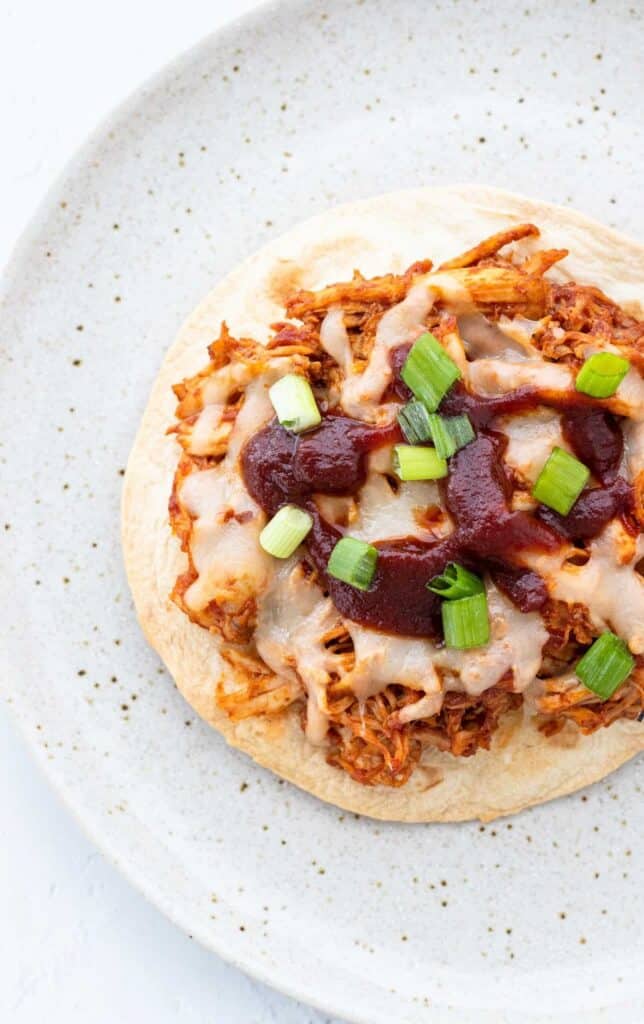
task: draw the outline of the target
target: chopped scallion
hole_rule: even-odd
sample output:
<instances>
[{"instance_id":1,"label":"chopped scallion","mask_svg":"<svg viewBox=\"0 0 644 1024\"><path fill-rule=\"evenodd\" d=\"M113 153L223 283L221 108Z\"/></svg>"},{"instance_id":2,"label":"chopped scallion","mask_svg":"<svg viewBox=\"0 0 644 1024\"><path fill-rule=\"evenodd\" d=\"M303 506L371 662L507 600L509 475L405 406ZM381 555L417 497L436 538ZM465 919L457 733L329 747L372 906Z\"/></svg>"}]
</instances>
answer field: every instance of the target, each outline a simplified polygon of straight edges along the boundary
<instances>
[{"instance_id":1,"label":"chopped scallion","mask_svg":"<svg viewBox=\"0 0 644 1024\"><path fill-rule=\"evenodd\" d=\"M601 352L593 355L585 361L578 374L575 383L576 390L596 398L605 398L613 396L631 367L628 360L614 353L608 352Z\"/></svg>"},{"instance_id":2,"label":"chopped scallion","mask_svg":"<svg viewBox=\"0 0 644 1024\"><path fill-rule=\"evenodd\" d=\"M259 538L260 545L267 553L277 558L289 558L308 534L312 527L313 523L312 517L305 511L293 505L284 505L265 526L261 532Z\"/></svg>"},{"instance_id":3,"label":"chopped scallion","mask_svg":"<svg viewBox=\"0 0 644 1024\"><path fill-rule=\"evenodd\" d=\"M446 422L450 433L456 444L457 451L464 447L475 439L475 433L469 418L465 413L457 416L446 418Z\"/></svg>"},{"instance_id":4,"label":"chopped scallion","mask_svg":"<svg viewBox=\"0 0 644 1024\"><path fill-rule=\"evenodd\" d=\"M461 375L457 366L434 336L427 331L419 337L412 347L401 371L401 376L404 382L411 390L416 398L422 402L430 412L434 412L449 389Z\"/></svg>"},{"instance_id":5,"label":"chopped scallion","mask_svg":"<svg viewBox=\"0 0 644 1024\"><path fill-rule=\"evenodd\" d=\"M430 413L429 418L429 424L432 438L438 455L443 458L449 458L457 451L472 441L475 435L469 419L467 415L461 415L453 417L444 417L437 413Z\"/></svg>"},{"instance_id":6,"label":"chopped scallion","mask_svg":"<svg viewBox=\"0 0 644 1024\"><path fill-rule=\"evenodd\" d=\"M349 537L343 537L336 544L329 559L327 570L330 575L360 590L367 590L375 573L378 553L375 547L361 540Z\"/></svg>"},{"instance_id":7,"label":"chopped scallion","mask_svg":"<svg viewBox=\"0 0 644 1024\"><path fill-rule=\"evenodd\" d=\"M441 608L442 621L445 641L447 647L457 649L468 649L482 646L488 643L490 638L490 631L487 601L485 592L480 592L460 599L443 601Z\"/></svg>"},{"instance_id":8,"label":"chopped scallion","mask_svg":"<svg viewBox=\"0 0 644 1024\"><path fill-rule=\"evenodd\" d=\"M624 641L608 630L598 638L586 652L577 664L575 671L577 676L586 687L604 700L609 699L632 672L635 666L635 661Z\"/></svg>"},{"instance_id":9,"label":"chopped scallion","mask_svg":"<svg viewBox=\"0 0 644 1024\"><path fill-rule=\"evenodd\" d=\"M442 574L435 577L426 585L428 589L443 598L451 600L463 598L484 591L483 583L479 576L472 573L457 563L449 563Z\"/></svg>"},{"instance_id":10,"label":"chopped scallion","mask_svg":"<svg viewBox=\"0 0 644 1024\"><path fill-rule=\"evenodd\" d=\"M406 481L440 479L448 475L447 461L439 456L434 448L428 447L402 444L394 446L393 457L393 466L395 472L401 480Z\"/></svg>"},{"instance_id":11,"label":"chopped scallion","mask_svg":"<svg viewBox=\"0 0 644 1024\"><path fill-rule=\"evenodd\" d=\"M540 502L553 509L563 516L568 514L581 493L590 476L590 472L586 466L568 452L559 447L555 447L542 469L532 490L532 496Z\"/></svg>"},{"instance_id":12,"label":"chopped scallion","mask_svg":"<svg viewBox=\"0 0 644 1024\"><path fill-rule=\"evenodd\" d=\"M404 406L398 414L398 421L406 441L410 444L417 444L431 440L431 434L429 422L430 415L423 403L418 401L411 401Z\"/></svg>"},{"instance_id":13,"label":"chopped scallion","mask_svg":"<svg viewBox=\"0 0 644 1024\"><path fill-rule=\"evenodd\" d=\"M275 411L280 424L288 430L299 433L317 426L321 421L321 416L309 382L306 378L296 374L287 374L272 385L269 391L269 397Z\"/></svg>"}]
</instances>

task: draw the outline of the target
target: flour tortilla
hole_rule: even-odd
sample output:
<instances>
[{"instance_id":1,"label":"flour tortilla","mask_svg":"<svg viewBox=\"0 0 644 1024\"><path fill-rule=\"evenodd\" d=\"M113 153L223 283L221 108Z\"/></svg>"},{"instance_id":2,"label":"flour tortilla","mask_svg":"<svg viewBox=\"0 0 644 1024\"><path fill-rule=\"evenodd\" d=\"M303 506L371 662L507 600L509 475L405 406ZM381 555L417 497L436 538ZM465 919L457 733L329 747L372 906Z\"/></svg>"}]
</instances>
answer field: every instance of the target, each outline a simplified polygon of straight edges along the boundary
<instances>
[{"instance_id":1,"label":"flour tortilla","mask_svg":"<svg viewBox=\"0 0 644 1024\"><path fill-rule=\"evenodd\" d=\"M325 750L309 744L302 731L298 713L292 708L278 718L251 718L234 724L215 704L215 688L228 670L218 653L219 639L190 621L168 598L177 574L185 569L185 558L168 526L167 505L179 451L176 441L164 433L174 417L175 400L170 386L202 368L207 361L206 348L225 319L233 335L268 340L271 323L283 318L283 300L297 288L314 288L350 278L355 267L367 276L400 271L423 257L432 257L435 266L514 222L532 221L541 229L541 237L524 244L526 248L568 247L571 254L552 275L597 285L636 316L644 312L644 247L573 211L487 187L459 186L392 193L336 208L299 225L258 252L218 284L185 323L163 362L129 460L123 493L123 544L126 568L140 622L150 644L158 651L188 703L232 745L248 753L255 761L320 798L356 813L393 821L453 821L477 818L486 821L574 791L603 777L644 748L644 724L621 721L586 738L569 725L556 737L546 740L521 713L506 716L494 737L493 749L465 759L429 750L405 787L365 787L325 762Z\"/></svg>"}]
</instances>

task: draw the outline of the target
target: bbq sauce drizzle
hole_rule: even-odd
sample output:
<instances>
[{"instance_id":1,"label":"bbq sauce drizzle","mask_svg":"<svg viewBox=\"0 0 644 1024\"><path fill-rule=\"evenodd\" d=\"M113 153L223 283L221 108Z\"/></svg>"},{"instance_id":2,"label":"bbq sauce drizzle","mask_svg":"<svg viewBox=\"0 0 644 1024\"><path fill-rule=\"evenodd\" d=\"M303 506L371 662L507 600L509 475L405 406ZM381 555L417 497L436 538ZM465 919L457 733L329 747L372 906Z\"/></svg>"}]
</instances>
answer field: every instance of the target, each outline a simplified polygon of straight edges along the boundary
<instances>
[{"instance_id":1,"label":"bbq sauce drizzle","mask_svg":"<svg viewBox=\"0 0 644 1024\"><path fill-rule=\"evenodd\" d=\"M538 574L520 565L522 551L555 551L569 540L593 538L614 515L628 513L632 500L632 488L618 473L623 447L622 434L612 415L571 395L550 397L533 388L522 388L508 394L490 397L473 394L457 383L444 398L439 411L447 415L467 412L476 431L476 439L450 459L450 473L443 485L444 500L456 527L447 538L430 543L412 537L375 543L380 555L371 588L363 593L325 574L332 547L343 534L320 515L312 494L355 495L366 481L368 453L403 440L397 422L380 428L330 411L313 432L295 436L273 421L247 441L240 461L247 490L270 517L285 503L298 504L313 516L313 528L305 543L309 557L339 612L345 617L389 633L440 638L440 599L425 588L428 581L455 560L478 572L489 571L499 586L523 613L542 609L548 598L546 584ZM508 439L493 427L496 416L534 409L541 404L563 409L562 428L567 441L598 479L599 486L585 490L566 518L541 506L536 514L510 510L511 485L502 459ZM402 346L391 354L395 377L391 390L402 399L411 397L397 373L409 346Z\"/></svg>"}]
</instances>

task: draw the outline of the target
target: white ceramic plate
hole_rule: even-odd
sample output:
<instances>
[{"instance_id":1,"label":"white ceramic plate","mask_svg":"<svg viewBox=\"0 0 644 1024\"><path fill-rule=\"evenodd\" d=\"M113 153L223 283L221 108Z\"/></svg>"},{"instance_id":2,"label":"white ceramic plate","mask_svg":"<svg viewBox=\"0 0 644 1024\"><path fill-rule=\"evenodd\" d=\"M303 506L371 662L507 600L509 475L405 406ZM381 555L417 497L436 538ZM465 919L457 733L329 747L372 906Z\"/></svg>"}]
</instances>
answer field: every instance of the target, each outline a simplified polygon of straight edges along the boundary
<instances>
[{"instance_id":1,"label":"white ceramic plate","mask_svg":"<svg viewBox=\"0 0 644 1024\"><path fill-rule=\"evenodd\" d=\"M254 766L193 717L139 634L122 570L119 548L120 475L156 369L182 319L225 271L276 233L333 203L399 187L472 179L574 206L643 238L641 100L644 25L637 5L572 3L526 7L509 2L330 2L271 5L209 39L142 89L91 140L58 183L20 246L6 278L2 313L3 369L0 391L3 503L1 616L8 666L7 693L48 775L99 845L153 901L200 941L264 980L341 1016L372 1023L565 1021L582 1012L586 1021L640 1022L643 991L644 930L637 886L642 870L642 758L587 792L492 826L400 827L360 820L320 803Z\"/></svg>"}]
</instances>

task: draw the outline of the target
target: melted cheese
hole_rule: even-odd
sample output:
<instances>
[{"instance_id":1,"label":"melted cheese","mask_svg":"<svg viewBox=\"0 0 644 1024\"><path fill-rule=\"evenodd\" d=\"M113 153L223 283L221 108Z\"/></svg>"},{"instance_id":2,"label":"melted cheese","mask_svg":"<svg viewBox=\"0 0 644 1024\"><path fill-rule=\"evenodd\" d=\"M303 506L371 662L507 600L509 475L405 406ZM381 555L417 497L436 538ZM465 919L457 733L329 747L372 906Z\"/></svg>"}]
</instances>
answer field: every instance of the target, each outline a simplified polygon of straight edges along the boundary
<instances>
[{"instance_id":1,"label":"melted cheese","mask_svg":"<svg viewBox=\"0 0 644 1024\"><path fill-rule=\"evenodd\" d=\"M280 358L272 360L261 375L256 377L246 386L243 404L237 416L229 444L225 462L227 467L231 467L236 461L245 441L256 432L275 415L268 393L270 386L283 376L293 370L293 361L289 358Z\"/></svg>"},{"instance_id":2,"label":"melted cheese","mask_svg":"<svg viewBox=\"0 0 644 1024\"><path fill-rule=\"evenodd\" d=\"M504 394L523 386L532 386L554 391L568 391L573 385L573 373L567 366L555 363L547 363L540 359L528 359L521 361L510 361L498 359L481 359L469 365L469 379L472 389L486 395Z\"/></svg>"},{"instance_id":3,"label":"melted cheese","mask_svg":"<svg viewBox=\"0 0 644 1024\"><path fill-rule=\"evenodd\" d=\"M615 411L619 412L623 410L624 414L640 422L644 421L644 379L633 366L632 366L620 385L614 397L609 404L615 407Z\"/></svg>"},{"instance_id":4,"label":"melted cheese","mask_svg":"<svg viewBox=\"0 0 644 1024\"><path fill-rule=\"evenodd\" d=\"M398 711L396 716L399 723L404 724L424 718L429 718L439 713L442 705L442 694L429 693L425 695L420 699L403 707Z\"/></svg>"},{"instance_id":5,"label":"melted cheese","mask_svg":"<svg viewBox=\"0 0 644 1024\"><path fill-rule=\"evenodd\" d=\"M392 474L393 466L393 445L387 445L373 451L369 454L367 463L368 473Z\"/></svg>"},{"instance_id":6,"label":"melted cheese","mask_svg":"<svg viewBox=\"0 0 644 1024\"><path fill-rule=\"evenodd\" d=\"M236 475L228 474L217 468L191 473L182 483L179 492L180 502L194 518L191 540L191 553L198 577L185 592L184 599L189 608L199 611L215 600L223 606L240 607L249 598L262 591L267 584L272 568L271 560L260 548L258 539L264 518ZM241 522L234 516L242 516Z\"/></svg>"},{"instance_id":7,"label":"melted cheese","mask_svg":"<svg viewBox=\"0 0 644 1024\"><path fill-rule=\"evenodd\" d=\"M644 653L644 578L634 569L644 552L644 534L637 539L626 531L619 520L613 520L590 545L590 556L585 565L577 565L565 560L567 553L551 555L528 554L524 561L543 576L553 597L571 604L578 603L587 607L593 626L599 631L610 629L625 640L634 654Z\"/></svg>"},{"instance_id":8,"label":"melted cheese","mask_svg":"<svg viewBox=\"0 0 644 1024\"><path fill-rule=\"evenodd\" d=\"M495 323L489 320L480 313L462 315L458 320L459 331L463 339L466 351L470 359L490 358L502 358L513 361L526 358L526 345L516 340L507 328L506 324ZM512 324L511 320L507 324Z\"/></svg>"},{"instance_id":9,"label":"melted cheese","mask_svg":"<svg viewBox=\"0 0 644 1024\"><path fill-rule=\"evenodd\" d=\"M560 416L553 410L541 407L532 412L501 417L497 419L495 427L508 437L508 443L503 460L527 483L532 486L555 445L569 449L562 435Z\"/></svg>"},{"instance_id":10,"label":"melted cheese","mask_svg":"<svg viewBox=\"0 0 644 1024\"><path fill-rule=\"evenodd\" d=\"M344 314L341 307L335 306L330 308L320 326L320 342L323 348L336 362L347 376L351 373L353 359L349 336L344 323Z\"/></svg>"},{"instance_id":11,"label":"melted cheese","mask_svg":"<svg viewBox=\"0 0 644 1024\"><path fill-rule=\"evenodd\" d=\"M487 586L492 636L489 646L473 651L455 651L437 647L426 639L383 634L348 620L343 621L329 598L324 598L316 585L310 582L294 558L278 567L260 602L255 639L259 655L276 674L303 684L307 695L307 734L312 742L322 743L327 731L326 690L333 673L349 684L360 701L364 701L389 685L398 684L417 689L422 696L400 718L405 722L439 713L445 689L461 689L472 695L477 695L500 680L508 672L514 673L514 690L523 691L531 684L540 664L542 647L548 635L538 614L523 615L492 585ZM353 669L343 674L340 660L324 646L323 637L341 624L349 631L354 645L355 660Z\"/></svg>"},{"instance_id":12,"label":"melted cheese","mask_svg":"<svg viewBox=\"0 0 644 1024\"><path fill-rule=\"evenodd\" d=\"M323 743L327 731L326 690L331 672L337 669L337 658L324 647L322 638L342 621L330 598L322 598L318 587L306 578L299 564L292 558L277 570L259 608L255 639L258 652L269 667L277 674L301 680L307 693L307 736L312 743Z\"/></svg>"},{"instance_id":13,"label":"melted cheese","mask_svg":"<svg viewBox=\"0 0 644 1024\"><path fill-rule=\"evenodd\" d=\"M268 387L278 378L264 374L253 381L246 387L243 405L238 413L228 447L226 462L229 465L235 462L246 440L254 434L274 416L274 411L268 395Z\"/></svg>"},{"instance_id":14,"label":"melted cheese","mask_svg":"<svg viewBox=\"0 0 644 1024\"><path fill-rule=\"evenodd\" d=\"M464 380L468 380L469 365L466 353L461 336L458 332L452 332L445 335L442 340L443 345L447 353L456 364Z\"/></svg>"},{"instance_id":15,"label":"melted cheese","mask_svg":"<svg viewBox=\"0 0 644 1024\"><path fill-rule=\"evenodd\" d=\"M539 350L532 344L532 338L535 331L541 322L530 320L520 317L511 318L504 315L499 318L498 324L505 336L510 338L516 346L520 348L524 355L536 358L539 358Z\"/></svg>"},{"instance_id":16,"label":"melted cheese","mask_svg":"<svg viewBox=\"0 0 644 1024\"><path fill-rule=\"evenodd\" d=\"M393 635L386 635L348 620L344 623L352 638L355 651L355 667L346 677L358 699L364 700L391 684L405 685L428 693L441 694L441 683L434 667L435 648L429 640Z\"/></svg>"},{"instance_id":17,"label":"melted cheese","mask_svg":"<svg viewBox=\"0 0 644 1024\"><path fill-rule=\"evenodd\" d=\"M467 651L438 648L428 640L382 634L349 621L344 622L353 639L356 658L355 666L347 678L357 696L363 700L390 684L396 683L419 689L429 694L436 694L447 689L463 690L471 695L478 695L498 682L508 671L513 673L515 691L522 692L531 684L540 666L542 649L548 634L538 613L523 614L490 582L487 589L491 631L491 641L486 647ZM442 669L449 679L441 684L436 669Z\"/></svg>"},{"instance_id":18,"label":"melted cheese","mask_svg":"<svg viewBox=\"0 0 644 1024\"><path fill-rule=\"evenodd\" d=\"M265 587L271 570L270 562L263 553L258 554L258 540L261 524L257 519L240 525L234 518L224 524L201 519L194 522L191 543L192 559L199 576L185 592L184 599L188 607L196 611L203 609L213 600L228 610L239 609Z\"/></svg>"},{"instance_id":19,"label":"melted cheese","mask_svg":"<svg viewBox=\"0 0 644 1024\"><path fill-rule=\"evenodd\" d=\"M352 496L315 494L314 500L322 517L330 524L342 527L348 527L354 522L357 516L357 505L355 500Z\"/></svg>"},{"instance_id":20,"label":"melted cheese","mask_svg":"<svg viewBox=\"0 0 644 1024\"><path fill-rule=\"evenodd\" d=\"M346 377L342 389L342 406L348 415L363 419L373 416L374 410L392 377L392 371L389 361L389 354L392 349L410 340L422 330L424 320L434 303L434 296L427 286L427 276L411 287L404 300L385 312L379 322L374 343L366 369L361 374L351 373Z\"/></svg>"},{"instance_id":21,"label":"melted cheese","mask_svg":"<svg viewBox=\"0 0 644 1024\"><path fill-rule=\"evenodd\" d=\"M351 536L368 542L412 536L427 540L434 536L444 536L452 529L448 516L432 530L423 521L423 511L431 506L441 506L438 485L433 481L401 482L397 494L393 492L386 477L376 472L371 472L358 496L357 514L351 525Z\"/></svg>"},{"instance_id":22,"label":"melted cheese","mask_svg":"<svg viewBox=\"0 0 644 1024\"><path fill-rule=\"evenodd\" d=\"M181 502L191 516L196 518L203 517L217 518L221 511L226 508L237 493L244 490L231 479L220 472L219 467L192 473L184 479L180 487L179 496ZM249 495L247 500L252 503Z\"/></svg>"},{"instance_id":23,"label":"melted cheese","mask_svg":"<svg viewBox=\"0 0 644 1024\"><path fill-rule=\"evenodd\" d=\"M516 361L500 359L480 359L468 365L468 378L471 389L485 395L505 394L520 387L529 386L564 395L574 388L575 375L569 367L559 363L547 362L539 358ZM640 421L644 419L644 380L632 367L614 396L604 401L604 406L619 414Z\"/></svg>"},{"instance_id":24,"label":"melted cheese","mask_svg":"<svg viewBox=\"0 0 644 1024\"><path fill-rule=\"evenodd\" d=\"M206 405L198 416L194 424L190 435L189 444L186 450L192 455L207 455L212 453L213 449L225 437L229 429L229 424L224 425L224 431L220 430L221 419L225 406L218 404Z\"/></svg>"},{"instance_id":25,"label":"melted cheese","mask_svg":"<svg viewBox=\"0 0 644 1024\"><path fill-rule=\"evenodd\" d=\"M513 672L515 692L524 692L533 680L540 666L543 646L549 637L540 615L536 612L523 614L493 584L488 582L487 593L491 636L490 643L485 647L467 651L452 650L444 648L437 652L434 663L448 671L451 683L445 688L462 689L470 695L479 695L485 690L494 685L508 672Z\"/></svg>"},{"instance_id":26,"label":"melted cheese","mask_svg":"<svg viewBox=\"0 0 644 1024\"><path fill-rule=\"evenodd\" d=\"M626 469L630 479L633 480L637 477L639 473L644 472L644 421L635 422L635 420L627 423L623 426L623 430L625 443L625 457Z\"/></svg>"},{"instance_id":27,"label":"melted cheese","mask_svg":"<svg viewBox=\"0 0 644 1024\"><path fill-rule=\"evenodd\" d=\"M272 359L259 373L258 367L243 363L231 363L219 368L216 372L204 380L201 386L202 409L192 429L187 450L194 455L206 455L218 451L218 445L230 434L226 464L234 462L245 440L273 416L274 412L268 396L268 389L274 382L293 368L293 361L288 358ZM230 423L222 423L221 419L227 400L234 391L244 389L244 400L231 431Z\"/></svg>"},{"instance_id":28,"label":"melted cheese","mask_svg":"<svg viewBox=\"0 0 644 1024\"><path fill-rule=\"evenodd\" d=\"M428 275L425 280L427 285L437 297L442 300L452 313L464 314L474 310L475 306L468 288L459 280L448 271L439 271Z\"/></svg>"},{"instance_id":29,"label":"melted cheese","mask_svg":"<svg viewBox=\"0 0 644 1024\"><path fill-rule=\"evenodd\" d=\"M214 468L192 472L181 484L178 496L181 503L194 519L190 543L191 556L199 577L186 589L184 599L188 607L195 611L203 610L212 600L231 611L242 608L246 601L262 593L270 579L275 563L261 549L257 538L266 519L245 489L237 463L239 453L246 440L275 415L268 394L269 386L292 367L290 359L275 359L262 374L251 376L245 388L244 401L235 421L224 460ZM199 419L204 418L203 429L198 430L204 446L208 443L207 434L216 416L209 410L218 406L206 406ZM218 371L217 376L228 370L227 366Z\"/></svg>"},{"instance_id":30,"label":"melted cheese","mask_svg":"<svg viewBox=\"0 0 644 1024\"><path fill-rule=\"evenodd\" d=\"M248 363L234 361L219 368L216 372L204 379L200 387L203 405L220 404L225 404L232 392L240 390L248 384L256 374L257 370Z\"/></svg>"},{"instance_id":31,"label":"melted cheese","mask_svg":"<svg viewBox=\"0 0 644 1024\"><path fill-rule=\"evenodd\" d=\"M437 299L442 299L453 311L466 312L473 308L470 294L467 288L447 272L424 275L416 280L403 300L386 311L381 318L377 328L373 347L366 368L360 373L353 373L349 339L342 318L342 311L336 307L329 310L321 326L321 343L345 371L340 403L347 414L359 419L391 418L390 406L379 407L379 402L392 377L389 354L392 349L412 339L422 331L425 319Z\"/></svg>"}]
</instances>

